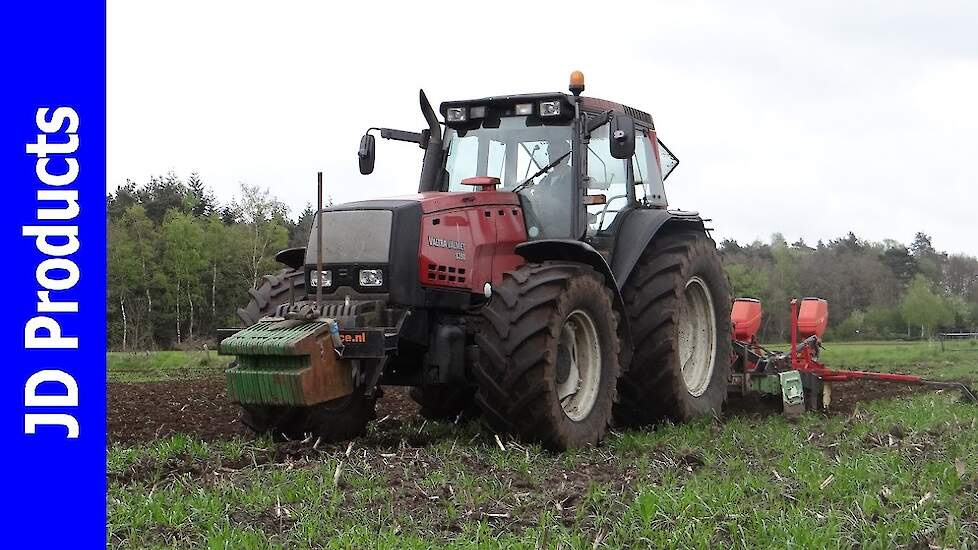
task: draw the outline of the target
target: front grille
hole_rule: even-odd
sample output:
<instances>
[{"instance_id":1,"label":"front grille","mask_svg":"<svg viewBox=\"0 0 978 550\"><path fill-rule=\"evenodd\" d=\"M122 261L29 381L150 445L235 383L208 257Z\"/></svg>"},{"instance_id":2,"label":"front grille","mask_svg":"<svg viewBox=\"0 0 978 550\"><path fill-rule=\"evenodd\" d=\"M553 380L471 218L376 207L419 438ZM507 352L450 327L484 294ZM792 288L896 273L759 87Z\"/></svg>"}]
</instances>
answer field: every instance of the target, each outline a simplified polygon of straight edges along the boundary
<instances>
[{"instance_id":1,"label":"front grille","mask_svg":"<svg viewBox=\"0 0 978 550\"><path fill-rule=\"evenodd\" d=\"M390 271L387 264L368 264L340 265L324 264L322 269L332 271L332 285L323 288L323 294L329 294L341 287L348 287L362 293L375 293L388 292L390 285ZM382 269L384 279L382 286L362 287L359 283L359 273L360 269ZM316 289L310 283L315 266L307 266L305 277L307 292L314 297Z\"/></svg>"},{"instance_id":2,"label":"front grille","mask_svg":"<svg viewBox=\"0 0 978 550\"><path fill-rule=\"evenodd\" d=\"M462 286L466 281L466 269L438 264L428 263L426 272L427 281L440 284L451 283L456 283Z\"/></svg>"},{"instance_id":3,"label":"front grille","mask_svg":"<svg viewBox=\"0 0 978 550\"><path fill-rule=\"evenodd\" d=\"M422 210L420 201L391 199L352 203L327 209L322 214L324 247L322 256L323 268L332 271L333 285L323 288L324 295L334 295L347 287L357 294L377 296L383 294L393 303L408 307L423 306L428 298L421 284L424 279L424 270L420 269L418 260ZM383 269L384 282L381 287L360 287L359 282L360 269ZM313 225L303 268L314 271L317 258L317 226Z\"/></svg>"}]
</instances>

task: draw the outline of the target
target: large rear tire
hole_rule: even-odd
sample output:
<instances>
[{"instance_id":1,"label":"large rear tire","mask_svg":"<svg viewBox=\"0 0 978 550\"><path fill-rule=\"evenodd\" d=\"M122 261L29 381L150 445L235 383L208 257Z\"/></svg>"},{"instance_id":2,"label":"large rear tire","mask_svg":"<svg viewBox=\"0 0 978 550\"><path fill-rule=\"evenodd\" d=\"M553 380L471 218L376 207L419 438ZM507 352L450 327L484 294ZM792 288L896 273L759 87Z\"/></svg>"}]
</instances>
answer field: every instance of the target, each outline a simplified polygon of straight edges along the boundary
<instances>
[{"instance_id":1,"label":"large rear tire","mask_svg":"<svg viewBox=\"0 0 978 550\"><path fill-rule=\"evenodd\" d=\"M665 420L684 422L701 415L718 413L726 400L731 352L730 327L730 289L715 243L701 231L678 231L657 237L643 254L622 291L633 333L634 355L626 373L622 375L618 388L620 400L615 409L616 424L634 426L647 425Z\"/></svg>"},{"instance_id":2,"label":"large rear tire","mask_svg":"<svg viewBox=\"0 0 978 550\"><path fill-rule=\"evenodd\" d=\"M489 425L497 431L515 434L526 440L542 442L546 447L557 450L599 443L610 424L620 366L620 343L617 330L618 320L611 292L605 285L601 275L588 266L561 262L526 263L514 272L505 274L503 280L493 288L491 300L482 309L483 325L476 337L480 350L480 360L476 369L478 388L476 399Z\"/></svg>"},{"instance_id":3,"label":"large rear tire","mask_svg":"<svg viewBox=\"0 0 978 550\"><path fill-rule=\"evenodd\" d=\"M369 422L375 418L376 395L365 396L355 389L354 394L308 407L298 407L250 404L242 405L239 418L242 424L257 434L269 434L276 438L301 439L309 433L325 442L341 441L361 435ZM286 268L273 274L264 276L258 288L249 290L250 301L236 313L248 327L263 317L273 315L279 306L288 302L293 294L297 300L305 294L303 271Z\"/></svg>"}]
</instances>

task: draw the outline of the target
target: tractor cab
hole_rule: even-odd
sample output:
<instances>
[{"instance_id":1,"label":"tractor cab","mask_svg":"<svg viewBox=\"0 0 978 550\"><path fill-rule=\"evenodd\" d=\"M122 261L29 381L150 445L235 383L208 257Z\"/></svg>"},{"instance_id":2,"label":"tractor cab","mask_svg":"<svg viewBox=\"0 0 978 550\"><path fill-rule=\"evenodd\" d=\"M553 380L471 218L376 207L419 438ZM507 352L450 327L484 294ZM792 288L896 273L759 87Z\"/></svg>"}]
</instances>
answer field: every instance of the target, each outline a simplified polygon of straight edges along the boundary
<instances>
[{"instance_id":1,"label":"tractor cab","mask_svg":"<svg viewBox=\"0 0 978 550\"><path fill-rule=\"evenodd\" d=\"M419 191L461 193L480 191L514 192L518 195L525 219L527 239L584 239L600 250L610 250L619 222L629 210L640 208L667 208L663 182L678 162L657 139L651 115L615 102L579 96L584 89L583 75L576 71L571 78L570 95L561 92L498 96L442 103L439 110L444 120L443 132L422 92L422 107L431 128L420 134L381 129L381 137L419 142L426 152ZM361 143L361 167L368 166L372 171L374 147L369 131Z\"/></svg>"}]
</instances>

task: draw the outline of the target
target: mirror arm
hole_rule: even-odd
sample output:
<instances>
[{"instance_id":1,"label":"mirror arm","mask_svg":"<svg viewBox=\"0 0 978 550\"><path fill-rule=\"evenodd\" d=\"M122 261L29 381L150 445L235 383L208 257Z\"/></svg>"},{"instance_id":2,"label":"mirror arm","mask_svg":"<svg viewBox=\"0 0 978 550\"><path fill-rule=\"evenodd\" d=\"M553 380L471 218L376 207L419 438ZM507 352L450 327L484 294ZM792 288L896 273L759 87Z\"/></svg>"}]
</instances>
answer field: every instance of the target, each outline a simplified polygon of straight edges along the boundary
<instances>
[{"instance_id":1,"label":"mirror arm","mask_svg":"<svg viewBox=\"0 0 978 550\"><path fill-rule=\"evenodd\" d=\"M424 144L424 137L423 133L386 128L379 128L380 134L382 138L386 139L409 142L420 144Z\"/></svg>"},{"instance_id":2,"label":"mirror arm","mask_svg":"<svg viewBox=\"0 0 978 550\"><path fill-rule=\"evenodd\" d=\"M587 122L585 131L586 135L591 133L598 128L610 121L612 114L612 110L607 110L598 115Z\"/></svg>"}]
</instances>

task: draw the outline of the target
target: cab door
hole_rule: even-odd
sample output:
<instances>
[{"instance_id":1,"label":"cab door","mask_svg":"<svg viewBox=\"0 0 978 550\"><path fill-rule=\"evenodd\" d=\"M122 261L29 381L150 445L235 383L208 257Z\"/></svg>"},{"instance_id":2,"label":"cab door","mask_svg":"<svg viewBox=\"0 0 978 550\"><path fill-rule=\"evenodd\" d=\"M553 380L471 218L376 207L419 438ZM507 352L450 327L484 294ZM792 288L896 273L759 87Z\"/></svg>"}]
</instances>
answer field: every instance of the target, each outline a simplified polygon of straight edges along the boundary
<instances>
[{"instance_id":1,"label":"cab door","mask_svg":"<svg viewBox=\"0 0 978 550\"><path fill-rule=\"evenodd\" d=\"M663 182L663 173L660 163L659 148L655 130L644 130L636 132L636 138L635 153L631 160L631 164L635 189L636 201L652 207L663 208L668 207Z\"/></svg>"}]
</instances>

